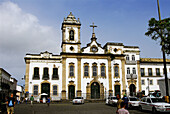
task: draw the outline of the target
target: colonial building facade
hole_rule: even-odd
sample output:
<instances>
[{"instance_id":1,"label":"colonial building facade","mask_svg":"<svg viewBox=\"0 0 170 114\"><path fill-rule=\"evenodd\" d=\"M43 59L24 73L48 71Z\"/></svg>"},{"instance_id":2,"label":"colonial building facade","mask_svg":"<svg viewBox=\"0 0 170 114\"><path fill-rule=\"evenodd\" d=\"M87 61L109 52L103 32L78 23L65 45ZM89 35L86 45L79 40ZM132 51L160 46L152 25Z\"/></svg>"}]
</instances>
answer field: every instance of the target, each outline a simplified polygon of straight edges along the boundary
<instances>
[{"instance_id":1,"label":"colonial building facade","mask_svg":"<svg viewBox=\"0 0 170 114\"><path fill-rule=\"evenodd\" d=\"M135 95L139 91L146 90L144 83L146 83L146 77L152 76L150 74L144 75L142 74L143 78L140 71L141 67L143 72L149 68L154 68L154 72L157 72L157 64L151 64L154 66L150 66L150 62L145 62L145 58L141 60L140 55L140 51L138 46L126 46L122 43L107 42L103 47L98 42L94 30L95 24L92 25L93 29L92 37L86 47L81 47L80 33L81 25L80 21L74 17L71 12L64 20L61 27L62 33L62 41L61 45L62 51L59 55L55 55L49 52L43 52L39 54L26 54L25 60L26 64L25 93L29 93L34 95L35 99L39 97L39 95L43 93L47 93L53 100L68 99L72 99L76 96L82 96L86 99L103 99L110 95L118 95L116 94L124 95L122 94ZM163 66L161 63L159 66L161 72ZM154 80L152 83L154 84ZM158 75L161 76L162 74Z\"/></svg>"}]
</instances>

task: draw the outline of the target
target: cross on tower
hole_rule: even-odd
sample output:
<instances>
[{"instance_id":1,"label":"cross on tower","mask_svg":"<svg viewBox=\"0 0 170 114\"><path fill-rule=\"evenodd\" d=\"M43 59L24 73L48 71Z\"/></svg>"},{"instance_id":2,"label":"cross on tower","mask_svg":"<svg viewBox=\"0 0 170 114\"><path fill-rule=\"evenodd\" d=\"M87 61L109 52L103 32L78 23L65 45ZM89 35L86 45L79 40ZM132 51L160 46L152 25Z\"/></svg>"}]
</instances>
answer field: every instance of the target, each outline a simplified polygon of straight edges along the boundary
<instances>
[{"instance_id":1,"label":"cross on tower","mask_svg":"<svg viewBox=\"0 0 170 114\"><path fill-rule=\"evenodd\" d=\"M93 34L94 32L94 27L98 27L95 25L94 26L94 22L92 26L91 24L90 27L93 27Z\"/></svg>"}]
</instances>

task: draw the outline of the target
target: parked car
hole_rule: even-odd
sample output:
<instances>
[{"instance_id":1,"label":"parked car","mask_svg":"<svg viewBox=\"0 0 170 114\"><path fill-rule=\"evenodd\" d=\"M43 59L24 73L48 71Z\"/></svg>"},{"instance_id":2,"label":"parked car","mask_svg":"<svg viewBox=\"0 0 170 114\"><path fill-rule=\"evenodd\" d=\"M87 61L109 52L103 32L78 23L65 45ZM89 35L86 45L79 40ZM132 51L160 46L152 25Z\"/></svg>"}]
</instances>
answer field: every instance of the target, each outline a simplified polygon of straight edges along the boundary
<instances>
[{"instance_id":1,"label":"parked car","mask_svg":"<svg viewBox=\"0 0 170 114\"><path fill-rule=\"evenodd\" d=\"M145 110L149 110L153 112L153 113L162 112L170 112L170 104L166 103L162 98L156 97L143 97L140 102L139 105L139 110L142 110L140 111Z\"/></svg>"},{"instance_id":2,"label":"parked car","mask_svg":"<svg viewBox=\"0 0 170 114\"><path fill-rule=\"evenodd\" d=\"M109 96L106 100L106 104L109 105L113 105L114 107L117 103L117 97L113 96Z\"/></svg>"},{"instance_id":3,"label":"parked car","mask_svg":"<svg viewBox=\"0 0 170 114\"><path fill-rule=\"evenodd\" d=\"M138 107L139 105L140 100L136 97L128 97L128 106L130 109L134 107Z\"/></svg>"},{"instance_id":4,"label":"parked car","mask_svg":"<svg viewBox=\"0 0 170 114\"><path fill-rule=\"evenodd\" d=\"M73 104L84 104L84 98L82 97L75 97L73 100Z\"/></svg>"}]
</instances>

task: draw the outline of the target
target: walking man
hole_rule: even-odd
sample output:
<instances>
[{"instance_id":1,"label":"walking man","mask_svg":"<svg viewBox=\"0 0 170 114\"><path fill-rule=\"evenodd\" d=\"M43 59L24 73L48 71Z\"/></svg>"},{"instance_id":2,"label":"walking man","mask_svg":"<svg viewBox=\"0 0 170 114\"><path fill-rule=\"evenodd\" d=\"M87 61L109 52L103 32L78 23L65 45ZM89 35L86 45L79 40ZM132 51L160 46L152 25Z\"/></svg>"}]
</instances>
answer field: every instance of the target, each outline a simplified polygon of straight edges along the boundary
<instances>
[{"instance_id":1,"label":"walking man","mask_svg":"<svg viewBox=\"0 0 170 114\"><path fill-rule=\"evenodd\" d=\"M117 101L118 99L117 104L117 109L116 113L118 113L118 110L121 109L121 103L122 101L119 94L117 94Z\"/></svg>"},{"instance_id":2,"label":"walking man","mask_svg":"<svg viewBox=\"0 0 170 114\"><path fill-rule=\"evenodd\" d=\"M30 99L31 101L31 107L33 104L34 99L33 94Z\"/></svg>"},{"instance_id":3,"label":"walking man","mask_svg":"<svg viewBox=\"0 0 170 114\"><path fill-rule=\"evenodd\" d=\"M8 98L7 103L7 113L10 114L10 112L13 114L14 113L15 101L15 97L14 99L13 94L10 95L12 96Z\"/></svg>"},{"instance_id":4,"label":"walking man","mask_svg":"<svg viewBox=\"0 0 170 114\"><path fill-rule=\"evenodd\" d=\"M47 100L47 104L49 107L50 101L50 97L48 97Z\"/></svg>"}]
</instances>

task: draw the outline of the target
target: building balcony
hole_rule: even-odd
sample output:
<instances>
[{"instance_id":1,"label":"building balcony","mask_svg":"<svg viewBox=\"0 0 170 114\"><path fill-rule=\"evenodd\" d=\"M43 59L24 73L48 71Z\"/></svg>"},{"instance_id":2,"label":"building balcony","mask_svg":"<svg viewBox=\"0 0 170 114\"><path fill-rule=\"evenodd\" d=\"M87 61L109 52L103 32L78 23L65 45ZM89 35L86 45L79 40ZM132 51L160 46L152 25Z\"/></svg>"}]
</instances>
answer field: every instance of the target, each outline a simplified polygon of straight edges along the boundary
<instances>
[{"instance_id":1,"label":"building balcony","mask_svg":"<svg viewBox=\"0 0 170 114\"><path fill-rule=\"evenodd\" d=\"M137 61L131 60L133 61L127 60L126 59L126 64L130 65L134 65L137 64Z\"/></svg>"},{"instance_id":2,"label":"building balcony","mask_svg":"<svg viewBox=\"0 0 170 114\"><path fill-rule=\"evenodd\" d=\"M33 75L33 78L31 79L35 80L39 80L40 78L40 76L38 75Z\"/></svg>"},{"instance_id":3,"label":"building balcony","mask_svg":"<svg viewBox=\"0 0 170 114\"><path fill-rule=\"evenodd\" d=\"M127 79L137 79L137 75L135 74L128 74L126 75Z\"/></svg>"},{"instance_id":4,"label":"building balcony","mask_svg":"<svg viewBox=\"0 0 170 114\"><path fill-rule=\"evenodd\" d=\"M44 74L42 79L45 80L49 80L49 74L46 74L45 76Z\"/></svg>"},{"instance_id":5,"label":"building balcony","mask_svg":"<svg viewBox=\"0 0 170 114\"><path fill-rule=\"evenodd\" d=\"M59 75L52 75L52 80L59 80Z\"/></svg>"}]
</instances>

